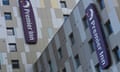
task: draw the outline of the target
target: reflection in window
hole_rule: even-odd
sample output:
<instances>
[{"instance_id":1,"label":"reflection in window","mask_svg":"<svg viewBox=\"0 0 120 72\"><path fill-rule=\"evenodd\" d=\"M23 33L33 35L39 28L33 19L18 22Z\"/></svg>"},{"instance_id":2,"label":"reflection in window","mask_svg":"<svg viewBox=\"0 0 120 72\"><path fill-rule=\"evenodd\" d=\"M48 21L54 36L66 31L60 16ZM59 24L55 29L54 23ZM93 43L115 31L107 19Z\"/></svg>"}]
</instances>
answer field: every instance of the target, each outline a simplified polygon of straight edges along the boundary
<instances>
[{"instance_id":1,"label":"reflection in window","mask_svg":"<svg viewBox=\"0 0 120 72\"><path fill-rule=\"evenodd\" d=\"M4 14L5 20L12 20L12 17L10 12L5 12Z\"/></svg>"}]
</instances>

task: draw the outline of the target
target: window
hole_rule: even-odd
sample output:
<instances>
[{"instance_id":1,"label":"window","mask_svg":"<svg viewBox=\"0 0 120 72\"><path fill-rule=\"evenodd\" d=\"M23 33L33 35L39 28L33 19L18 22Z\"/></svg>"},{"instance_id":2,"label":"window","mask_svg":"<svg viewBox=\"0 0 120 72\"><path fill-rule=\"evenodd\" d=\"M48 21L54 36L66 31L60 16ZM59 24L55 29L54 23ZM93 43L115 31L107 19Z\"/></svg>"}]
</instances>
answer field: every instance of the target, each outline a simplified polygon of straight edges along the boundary
<instances>
[{"instance_id":1,"label":"window","mask_svg":"<svg viewBox=\"0 0 120 72\"><path fill-rule=\"evenodd\" d=\"M105 25L108 35L112 34L113 32L110 21L108 20Z\"/></svg>"},{"instance_id":2,"label":"window","mask_svg":"<svg viewBox=\"0 0 120 72\"><path fill-rule=\"evenodd\" d=\"M66 72L66 68L63 68L62 72Z\"/></svg>"},{"instance_id":3,"label":"window","mask_svg":"<svg viewBox=\"0 0 120 72\"><path fill-rule=\"evenodd\" d=\"M73 34L72 32L69 36L69 38L71 42L72 46L73 45L75 41L74 38Z\"/></svg>"},{"instance_id":4,"label":"window","mask_svg":"<svg viewBox=\"0 0 120 72\"><path fill-rule=\"evenodd\" d=\"M9 5L9 0L2 0L4 6L5 5Z\"/></svg>"},{"instance_id":5,"label":"window","mask_svg":"<svg viewBox=\"0 0 120 72\"><path fill-rule=\"evenodd\" d=\"M63 8L67 8L66 2L64 1L60 1L61 7Z\"/></svg>"},{"instance_id":6,"label":"window","mask_svg":"<svg viewBox=\"0 0 120 72\"><path fill-rule=\"evenodd\" d=\"M9 43L9 46L10 52L16 52L17 50L16 44L14 43Z\"/></svg>"},{"instance_id":7,"label":"window","mask_svg":"<svg viewBox=\"0 0 120 72\"><path fill-rule=\"evenodd\" d=\"M88 28L88 22L86 18L86 16L84 16L82 20L83 22L84 27L85 29Z\"/></svg>"},{"instance_id":8,"label":"window","mask_svg":"<svg viewBox=\"0 0 120 72\"><path fill-rule=\"evenodd\" d=\"M12 20L12 17L10 12L5 12L4 14L5 20Z\"/></svg>"},{"instance_id":9,"label":"window","mask_svg":"<svg viewBox=\"0 0 120 72\"><path fill-rule=\"evenodd\" d=\"M50 60L48 62L50 68L50 72L53 72L52 64Z\"/></svg>"},{"instance_id":10,"label":"window","mask_svg":"<svg viewBox=\"0 0 120 72\"><path fill-rule=\"evenodd\" d=\"M62 15L64 16L64 20L66 20L67 19L69 15Z\"/></svg>"},{"instance_id":11,"label":"window","mask_svg":"<svg viewBox=\"0 0 120 72\"><path fill-rule=\"evenodd\" d=\"M58 57L61 58L62 58L62 51L61 46L58 50Z\"/></svg>"},{"instance_id":12,"label":"window","mask_svg":"<svg viewBox=\"0 0 120 72\"><path fill-rule=\"evenodd\" d=\"M80 65L79 55L78 54L73 58L75 59L76 67L79 67Z\"/></svg>"},{"instance_id":13,"label":"window","mask_svg":"<svg viewBox=\"0 0 120 72\"><path fill-rule=\"evenodd\" d=\"M97 0L97 1L99 5L101 10L104 8L105 8L104 0Z\"/></svg>"},{"instance_id":14,"label":"window","mask_svg":"<svg viewBox=\"0 0 120 72\"><path fill-rule=\"evenodd\" d=\"M96 71L97 72L102 72L102 69L98 63L95 67Z\"/></svg>"},{"instance_id":15,"label":"window","mask_svg":"<svg viewBox=\"0 0 120 72\"><path fill-rule=\"evenodd\" d=\"M93 41L93 40L92 38L89 42L89 45L92 53L93 52L95 51L95 45Z\"/></svg>"},{"instance_id":16,"label":"window","mask_svg":"<svg viewBox=\"0 0 120 72\"><path fill-rule=\"evenodd\" d=\"M1 59L0 61L0 70L1 68Z\"/></svg>"},{"instance_id":17,"label":"window","mask_svg":"<svg viewBox=\"0 0 120 72\"><path fill-rule=\"evenodd\" d=\"M12 27L8 27L7 30L7 35L10 36L14 35L14 28Z\"/></svg>"},{"instance_id":18,"label":"window","mask_svg":"<svg viewBox=\"0 0 120 72\"><path fill-rule=\"evenodd\" d=\"M116 46L113 51L114 51L115 58L118 63L120 60L120 50L118 46Z\"/></svg>"},{"instance_id":19,"label":"window","mask_svg":"<svg viewBox=\"0 0 120 72\"><path fill-rule=\"evenodd\" d=\"M18 69L19 67L19 60L13 60L11 61L12 63L12 68L14 69Z\"/></svg>"}]
</instances>

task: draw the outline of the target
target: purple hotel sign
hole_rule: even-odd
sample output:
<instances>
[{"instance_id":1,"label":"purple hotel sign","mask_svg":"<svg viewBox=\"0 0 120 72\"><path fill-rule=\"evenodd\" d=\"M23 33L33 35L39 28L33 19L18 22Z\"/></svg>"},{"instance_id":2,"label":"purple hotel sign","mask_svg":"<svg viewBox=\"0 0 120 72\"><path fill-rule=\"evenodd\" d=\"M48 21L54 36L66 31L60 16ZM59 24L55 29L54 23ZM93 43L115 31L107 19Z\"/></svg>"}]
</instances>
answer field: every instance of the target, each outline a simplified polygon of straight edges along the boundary
<instances>
[{"instance_id":1,"label":"purple hotel sign","mask_svg":"<svg viewBox=\"0 0 120 72\"><path fill-rule=\"evenodd\" d=\"M110 58L107 48L106 40L105 42L104 36L102 32L102 30L100 26L101 23L100 20L96 7L94 4L90 4L87 8L86 11L86 15L89 25L90 30L92 35L93 41L95 44L97 54L98 58L100 64L103 69L106 68L110 65Z\"/></svg>"},{"instance_id":2,"label":"purple hotel sign","mask_svg":"<svg viewBox=\"0 0 120 72\"><path fill-rule=\"evenodd\" d=\"M35 20L33 11L32 6L30 2L30 0L19 0L20 13L21 13L22 20L24 32L25 39L26 43L30 44L34 44L37 43L37 33Z\"/></svg>"}]
</instances>

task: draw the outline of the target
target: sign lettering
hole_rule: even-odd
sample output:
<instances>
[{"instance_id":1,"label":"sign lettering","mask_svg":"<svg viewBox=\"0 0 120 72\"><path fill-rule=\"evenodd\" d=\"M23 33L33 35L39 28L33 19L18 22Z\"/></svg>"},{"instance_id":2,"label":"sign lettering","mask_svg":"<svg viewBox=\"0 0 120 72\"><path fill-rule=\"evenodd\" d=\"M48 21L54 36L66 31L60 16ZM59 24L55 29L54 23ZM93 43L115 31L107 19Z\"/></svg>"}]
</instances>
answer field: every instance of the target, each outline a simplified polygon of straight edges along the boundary
<instances>
[{"instance_id":1,"label":"sign lettering","mask_svg":"<svg viewBox=\"0 0 120 72\"><path fill-rule=\"evenodd\" d=\"M32 6L29 0L19 0L20 11L22 19L23 26L25 39L26 43L31 44L35 44L37 41L37 33L35 20L33 11Z\"/></svg>"},{"instance_id":2,"label":"sign lettering","mask_svg":"<svg viewBox=\"0 0 120 72\"><path fill-rule=\"evenodd\" d=\"M97 9L96 8L94 4L90 4L87 8L86 11L86 15L89 25L90 31L92 35L93 41L95 44L97 54L98 58L100 64L103 69L108 67L110 65L110 61L109 54L107 49L107 45L105 44L107 44L104 38L104 36L102 32L102 30L100 24L101 24L100 19L98 15Z\"/></svg>"}]
</instances>

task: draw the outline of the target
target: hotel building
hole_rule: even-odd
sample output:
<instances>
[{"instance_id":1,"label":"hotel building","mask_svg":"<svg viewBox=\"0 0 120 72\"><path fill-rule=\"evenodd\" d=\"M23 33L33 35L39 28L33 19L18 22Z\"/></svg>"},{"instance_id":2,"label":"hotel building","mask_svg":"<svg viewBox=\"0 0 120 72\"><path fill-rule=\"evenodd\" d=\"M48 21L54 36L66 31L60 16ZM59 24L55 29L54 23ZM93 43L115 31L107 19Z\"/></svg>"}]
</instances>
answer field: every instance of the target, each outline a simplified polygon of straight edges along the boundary
<instances>
[{"instance_id":1,"label":"hotel building","mask_svg":"<svg viewBox=\"0 0 120 72\"><path fill-rule=\"evenodd\" d=\"M79 2L73 10L71 14L69 16L64 22L62 26L59 30L55 35L46 48L36 62L35 61L34 68L34 72L120 72L120 0L79 0Z\"/></svg>"},{"instance_id":2,"label":"hotel building","mask_svg":"<svg viewBox=\"0 0 120 72\"><path fill-rule=\"evenodd\" d=\"M33 72L33 68L32 66L44 50L55 34L61 26L66 18L68 17L71 12L73 8L78 2L78 0L0 0L0 41L0 72Z\"/></svg>"}]
</instances>

